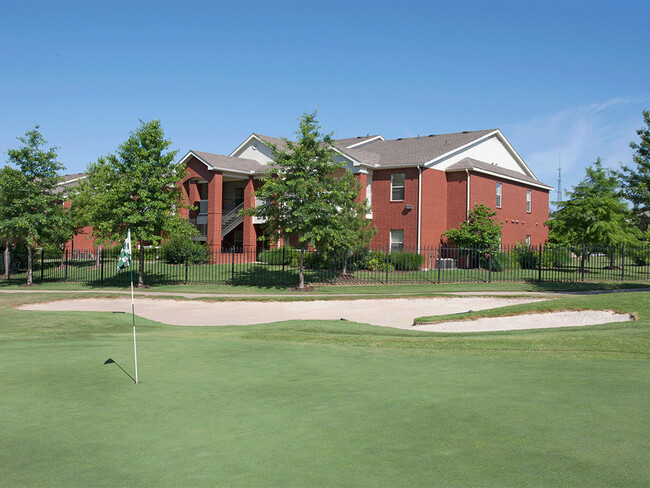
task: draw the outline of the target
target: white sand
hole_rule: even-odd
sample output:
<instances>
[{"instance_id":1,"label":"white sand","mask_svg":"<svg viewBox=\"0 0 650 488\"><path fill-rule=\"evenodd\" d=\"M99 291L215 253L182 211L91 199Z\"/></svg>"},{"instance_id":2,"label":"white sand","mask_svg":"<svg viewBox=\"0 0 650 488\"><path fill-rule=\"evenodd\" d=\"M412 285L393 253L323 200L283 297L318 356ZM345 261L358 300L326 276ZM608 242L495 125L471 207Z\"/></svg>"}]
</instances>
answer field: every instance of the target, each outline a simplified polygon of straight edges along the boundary
<instances>
[{"instance_id":1,"label":"white sand","mask_svg":"<svg viewBox=\"0 0 650 488\"><path fill-rule=\"evenodd\" d=\"M337 320L341 318L356 322L414 330L453 332L508 330L588 325L629 320L629 315L599 311L577 312L561 312L550 314L531 314L519 316L451 322L412 326L415 317L450 314L539 301L539 298L473 297L335 300L297 301L268 301L264 302L240 301L210 302L136 298L136 315L152 320L173 325L202 326L246 325L291 320ZM117 311L131 313L131 301L126 298L91 298L36 303L16 307L23 310L60 311Z\"/></svg>"}]
</instances>

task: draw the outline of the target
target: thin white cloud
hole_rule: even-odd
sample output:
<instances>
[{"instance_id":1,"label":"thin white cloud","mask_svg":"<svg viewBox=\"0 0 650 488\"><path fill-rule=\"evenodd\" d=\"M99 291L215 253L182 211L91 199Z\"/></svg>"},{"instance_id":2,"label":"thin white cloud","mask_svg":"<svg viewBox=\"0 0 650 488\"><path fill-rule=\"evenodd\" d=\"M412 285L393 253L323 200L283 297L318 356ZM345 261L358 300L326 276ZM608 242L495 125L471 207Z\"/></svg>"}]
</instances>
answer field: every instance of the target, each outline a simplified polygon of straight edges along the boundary
<instances>
[{"instance_id":1,"label":"thin white cloud","mask_svg":"<svg viewBox=\"0 0 650 488\"><path fill-rule=\"evenodd\" d=\"M561 158L562 172L562 188L567 191L584 177L584 168L600 157L604 165L613 168L618 168L619 162L630 163L632 154L628 143L636 138L636 130L642 126L642 111L650 102L650 96L617 98L585 106L569 107L558 112L537 116L527 121L504 126L504 132L510 141L541 180L556 187L558 158ZM550 199L557 198L554 191Z\"/></svg>"}]
</instances>

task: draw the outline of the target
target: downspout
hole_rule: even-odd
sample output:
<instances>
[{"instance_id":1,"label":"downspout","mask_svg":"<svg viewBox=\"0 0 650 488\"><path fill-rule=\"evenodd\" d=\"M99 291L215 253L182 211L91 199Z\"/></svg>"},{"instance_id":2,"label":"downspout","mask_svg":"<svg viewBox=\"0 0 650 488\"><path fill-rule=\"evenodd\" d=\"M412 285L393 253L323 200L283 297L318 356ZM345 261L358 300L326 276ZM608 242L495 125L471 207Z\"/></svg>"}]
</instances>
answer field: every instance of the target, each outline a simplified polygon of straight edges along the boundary
<instances>
[{"instance_id":1,"label":"downspout","mask_svg":"<svg viewBox=\"0 0 650 488\"><path fill-rule=\"evenodd\" d=\"M466 169L467 179L467 191L466 212L466 221L470 220L469 219L470 205L470 176L469 169Z\"/></svg>"},{"instance_id":2,"label":"downspout","mask_svg":"<svg viewBox=\"0 0 650 488\"><path fill-rule=\"evenodd\" d=\"M422 170L421 166L418 166L419 173L418 176L418 205L417 228L417 252L420 253L421 235L421 182Z\"/></svg>"}]
</instances>

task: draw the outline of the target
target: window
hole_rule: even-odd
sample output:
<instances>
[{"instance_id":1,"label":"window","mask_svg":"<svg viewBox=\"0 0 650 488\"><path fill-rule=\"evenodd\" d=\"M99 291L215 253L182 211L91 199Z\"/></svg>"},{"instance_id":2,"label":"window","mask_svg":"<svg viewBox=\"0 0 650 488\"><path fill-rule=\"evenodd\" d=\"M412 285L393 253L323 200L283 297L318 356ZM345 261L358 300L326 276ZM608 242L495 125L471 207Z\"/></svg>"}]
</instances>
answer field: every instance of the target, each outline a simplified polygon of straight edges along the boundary
<instances>
[{"instance_id":1,"label":"window","mask_svg":"<svg viewBox=\"0 0 650 488\"><path fill-rule=\"evenodd\" d=\"M372 203L372 175L368 173L366 180L366 194L367 204L369 208L371 207Z\"/></svg>"},{"instance_id":2,"label":"window","mask_svg":"<svg viewBox=\"0 0 650 488\"><path fill-rule=\"evenodd\" d=\"M390 230L390 245L391 251L403 251L404 247L404 229L399 229L397 230Z\"/></svg>"},{"instance_id":3,"label":"window","mask_svg":"<svg viewBox=\"0 0 650 488\"><path fill-rule=\"evenodd\" d=\"M526 190L526 209L527 213L531 213L532 207L532 193L530 189Z\"/></svg>"},{"instance_id":4,"label":"window","mask_svg":"<svg viewBox=\"0 0 650 488\"><path fill-rule=\"evenodd\" d=\"M525 244L530 247L531 243L531 237L530 235L526 235L525 238Z\"/></svg>"},{"instance_id":5,"label":"window","mask_svg":"<svg viewBox=\"0 0 650 488\"><path fill-rule=\"evenodd\" d=\"M502 183L496 183L496 207L501 209L502 205Z\"/></svg>"},{"instance_id":6,"label":"window","mask_svg":"<svg viewBox=\"0 0 650 488\"><path fill-rule=\"evenodd\" d=\"M391 201L404 201L405 192L404 183L405 185L405 174L391 174Z\"/></svg>"}]
</instances>

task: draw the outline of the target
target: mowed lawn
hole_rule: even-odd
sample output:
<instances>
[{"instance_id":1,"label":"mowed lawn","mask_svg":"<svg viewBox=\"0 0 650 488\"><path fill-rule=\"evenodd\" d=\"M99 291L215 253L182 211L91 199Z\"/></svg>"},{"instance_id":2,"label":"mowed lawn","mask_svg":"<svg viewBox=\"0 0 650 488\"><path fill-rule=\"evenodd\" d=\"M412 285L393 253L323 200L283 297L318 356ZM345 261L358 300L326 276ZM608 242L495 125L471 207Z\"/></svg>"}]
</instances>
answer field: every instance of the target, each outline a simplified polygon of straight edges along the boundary
<instances>
[{"instance_id":1,"label":"mowed lawn","mask_svg":"<svg viewBox=\"0 0 650 488\"><path fill-rule=\"evenodd\" d=\"M638 314L637 322L578 328L481 334L450 335L395 330L345 322L299 321L246 327L182 328L137 319L140 386L135 384L113 364L102 364L110 356L133 375L131 316L106 313L54 313L15 311L8 305L59 296L3 294L0 303L0 487L356 486L650 486L650 293L627 293L569 298L547 303L545 308L609 308Z\"/></svg>"}]
</instances>

